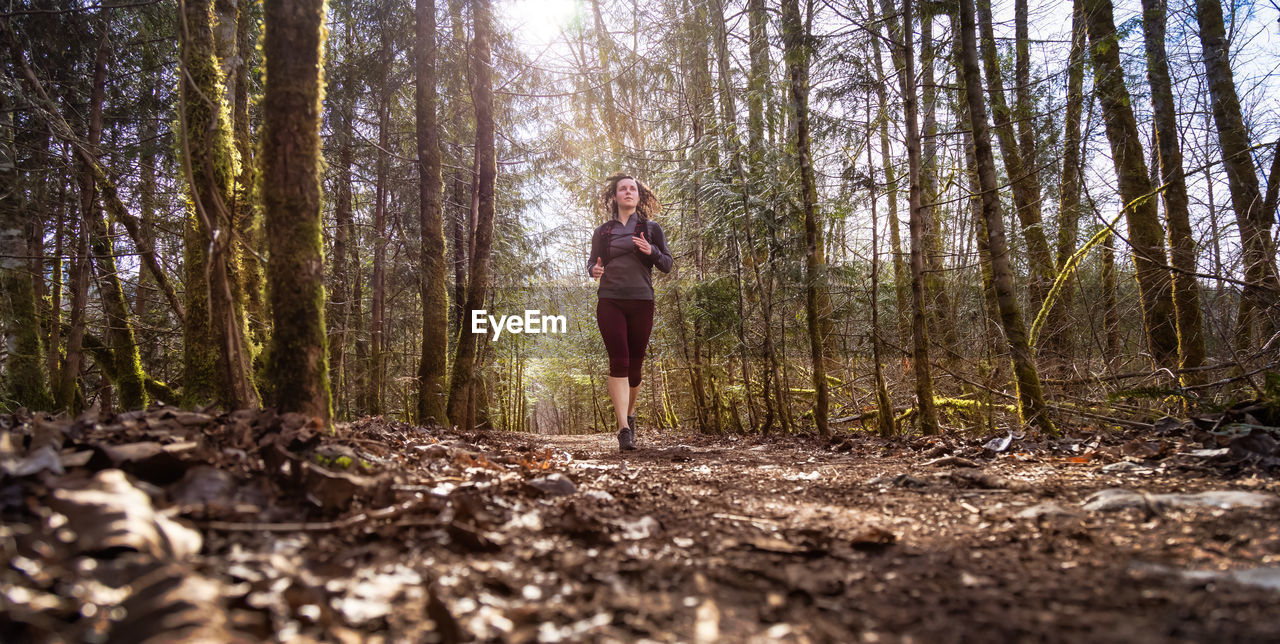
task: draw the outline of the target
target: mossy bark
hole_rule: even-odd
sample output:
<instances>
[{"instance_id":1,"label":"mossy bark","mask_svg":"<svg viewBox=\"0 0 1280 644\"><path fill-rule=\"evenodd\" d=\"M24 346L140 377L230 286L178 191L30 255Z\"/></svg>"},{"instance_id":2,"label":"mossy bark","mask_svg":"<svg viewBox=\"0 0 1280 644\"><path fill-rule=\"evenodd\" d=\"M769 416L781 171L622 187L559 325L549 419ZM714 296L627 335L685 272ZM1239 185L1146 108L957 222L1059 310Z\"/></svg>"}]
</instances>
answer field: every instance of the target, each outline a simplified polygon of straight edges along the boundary
<instances>
[{"instance_id":1,"label":"mossy bark","mask_svg":"<svg viewBox=\"0 0 1280 644\"><path fill-rule=\"evenodd\" d=\"M192 0L185 3L181 26L183 79L181 83L182 123L190 196L184 230L187 318L184 327L184 404L191 406L218 403L228 408L255 407L259 396L253 384L242 306L238 297L232 247L233 213L232 181L236 172L232 153L230 127L223 98L223 82L214 47L212 8L209 0Z\"/></svg>"},{"instance_id":2,"label":"mossy bark","mask_svg":"<svg viewBox=\"0 0 1280 644\"><path fill-rule=\"evenodd\" d=\"M493 89L491 56L492 20L489 0L474 0L473 6L474 37L470 47L472 92L476 119L477 215L473 252L470 263L470 273L462 319L469 319L472 311L483 307L490 280L490 259L493 235L494 197L496 175L495 130L493 108ZM461 326L452 369L448 407L448 418L451 423L469 429L475 425L475 404L479 393L474 373L477 337L471 333L469 324L464 322Z\"/></svg>"},{"instance_id":3,"label":"mossy bark","mask_svg":"<svg viewBox=\"0 0 1280 644\"><path fill-rule=\"evenodd\" d=\"M1164 230L1160 222L1149 176L1128 90L1125 86L1112 12L1112 0L1086 0L1085 6L1095 81L1095 90L1101 104L1119 190L1128 224L1129 244L1132 248L1149 352L1159 366L1175 369L1178 364L1178 343L1171 274L1166 268L1167 258L1164 242Z\"/></svg>"},{"instance_id":4,"label":"mossy bark","mask_svg":"<svg viewBox=\"0 0 1280 644\"><path fill-rule=\"evenodd\" d=\"M3 324L6 359L3 386L0 390L0 407L19 406L44 410L51 409L53 402L50 396L34 287L23 258L28 255L28 246L24 232L24 215L20 192L14 188L17 184L17 167L14 143L13 112L7 90L0 92L0 184L6 188L0 191L0 320Z\"/></svg>"},{"instance_id":5,"label":"mossy bark","mask_svg":"<svg viewBox=\"0 0 1280 644\"><path fill-rule=\"evenodd\" d=\"M1148 76L1153 107L1155 136L1162 179L1165 185L1163 193L1172 266L1176 269L1173 275L1173 297L1176 310L1181 381L1188 386L1204 380L1193 369L1204 364L1206 348L1202 327L1198 282L1193 274L1197 271L1195 241L1189 219L1188 201L1173 93L1165 48L1166 10L1164 0L1143 0L1144 19L1143 24Z\"/></svg>"},{"instance_id":6,"label":"mossy bark","mask_svg":"<svg viewBox=\"0 0 1280 644\"><path fill-rule=\"evenodd\" d=\"M250 56L254 49L250 37L250 28L254 18L252 9L258 0L239 0L236 27L236 42L234 64L230 68L234 75L232 113L234 144L240 159L239 172L235 180L233 224L237 234L234 259L239 277L238 283L243 292L241 297L253 351L255 356L268 341L269 331L266 297L265 267L261 258L267 252L259 192L257 188L258 172L255 144L250 130L249 97L249 78Z\"/></svg>"},{"instance_id":7,"label":"mossy bark","mask_svg":"<svg viewBox=\"0 0 1280 644\"><path fill-rule=\"evenodd\" d=\"M831 306L827 283L827 267L825 262L822 224L818 220L818 202L811 147L808 97L810 48L807 34L802 24L797 0L782 0L783 31L790 86L789 94L795 134L795 145L801 181L801 198L806 247L805 258L806 317L811 354L812 376L816 393L813 413L819 436L830 437L830 428L828 423L829 389L826 376L825 339L831 330L829 318Z\"/></svg>"},{"instance_id":8,"label":"mossy bark","mask_svg":"<svg viewBox=\"0 0 1280 644\"><path fill-rule=\"evenodd\" d=\"M977 14L981 30L981 52L986 75L987 92L991 105L992 128L997 136L1005 169L1013 190L1014 205L1026 244L1031 270L1030 290L1033 307L1038 310L1055 276L1054 267L1042 221L1041 205L1041 186L1038 169L1034 165L1034 159L1025 158L1017 140L1013 123L1014 115L1008 106L1003 88L1004 76L996 48L992 22L990 0L978 0Z\"/></svg>"},{"instance_id":9,"label":"mossy bark","mask_svg":"<svg viewBox=\"0 0 1280 644\"><path fill-rule=\"evenodd\" d=\"M111 344L114 360L115 384L120 407L127 410L144 408L147 403L145 380L123 290L116 267L115 252L99 200L91 198L83 212L82 234L88 236L92 259L97 268L98 290L102 300L107 336ZM110 52L106 35L110 24L104 21L100 24L103 32L96 58L90 98L87 144L94 149L100 144L103 128L103 112L106 90L106 75ZM81 158L82 184L90 193L94 193L94 160Z\"/></svg>"},{"instance_id":10,"label":"mossy bark","mask_svg":"<svg viewBox=\"0 0 1280 644\"><path fill-rule=\"evenodd\" d=\"M920 429L923 434L930 435L939 433L938 419L934 403L934 395L929 354L928 305L925 286L925 256L923 194L921 160L921 139L917 121L918 111L916 93L912 9L912 0L903 0L902 40L894 40L894 45L899 48L904 64L899 80L903 95L910 181L909 204L910 261L912 304L913 367Z\"/></svg>"},{"instance_id":11,"label":"mossy bark","mask_svg":"<svg viewBox=\"0 0 1280 644\"><path fill-rule=\"evenodd\" d=\"M950 354L954 354L958 340L952 313L952 306L946 286L940 210L935 203L938 197L937 109L938 93L934 75L936 48L933 39L933 13L925 3L920 14L921 48L920 60L923 112L922 125L921 206L922 236L925 265L924 282L928 304L930 328Z\"/></svg>"},{"instance_id":12,"label":"mossy bark","mask_svg":"<svg viewBox=\"0 0 1280 644\"><path fill-rule=\"evenodd\" d=\"M1042 388L1015 291L1004 222L1001 215L994 157L991 146L985 106L981 91L973 6L970 0L961 0L960 10L961 52L965 90L979 181L982 191L981 197L992 275L992 287L995 292L1006 339L1009 345L1018 389L1020 419L1025 423L1033 424L1048 435L1058 434L1044 399Z\"/></svg>"},{"instance_id":13,"label":"mossy bark","mask_svg":"<svg viewBox=\"0 0 1280 644\"><path fill-rule=\"evenodd\" d=\"M436 25L434 0L417 0L416 41L417 84L416 91L416 116L419 169L421 248L421 265L420 283L423 311L422 352L419 370L418 423L425 423L432 419L447 424L447 396L448 306L442 196L443 189L442 166L437 119L436 72Z\"/></svg>"},{"instance_id":14,"label":"mossy bark","mask_svg":"<svg viewBox=\"0 0 1280 644\"><path fill-rule=\"evenodd\" d=\"M1263 323L1261 340L1266 342L1280 327L1280 317L1271 306L1280 295L1280 279L1277 275L1276 253L1271 230L1275 223L1275 214L1265 207L1256 170L1250 150L1249 134L1244 123L1231 67L1220 0L1196 0L1196 13L1213 114L1232 203L1241 237L1246 280L1235 339L1237 351L1250 354L1256 347L1253 339L1253 321Z\"/></svg>"},{"instance_id":15,"label":"mossy bark","mask_svg":"<svg viewBox=\"0 0 1280 644\"><path fill-rule=\"evenodd\" d=\"M1069 258L1075 253L1081 209L1081 126L1084 100L1083 89L1086 40L1082 0L1073 0L1072 41L1070 52L1066 101L1063 128L1063 152L1055 267L1060 275ZM1045 342L1045 352L1063 366L1072 364L1074 355L1073 338L1069 322L1074 292L1074 275L1069 275L1066 284L1050 312L1049 327Z\"/></svg>"},{"instance_id":16,"label":"mossy bark","mask_svg":"<svg viewBox=\"0 0 1280 644\"><path fill-rule=\"evenodd\" d=\"M329 423L331 410L324 313L325 301L321 209L320 167L322 163L319 132L321 117L324 0L265 0L264 43L266 82L263 103L262 156L262 190L270 263L267 274L273 322L269 368L275 403L280 410L304 413Z\"/></svg>"}]
</instances>

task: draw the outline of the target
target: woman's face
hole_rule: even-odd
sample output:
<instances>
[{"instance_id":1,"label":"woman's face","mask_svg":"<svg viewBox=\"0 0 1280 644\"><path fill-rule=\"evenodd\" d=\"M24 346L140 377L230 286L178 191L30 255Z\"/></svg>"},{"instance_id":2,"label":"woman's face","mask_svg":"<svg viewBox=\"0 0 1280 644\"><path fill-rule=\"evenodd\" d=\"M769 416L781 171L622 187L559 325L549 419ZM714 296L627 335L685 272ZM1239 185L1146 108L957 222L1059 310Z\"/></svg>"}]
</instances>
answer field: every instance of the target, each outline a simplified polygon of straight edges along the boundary
<instances>
[{"instance_id":1,"label":"woman's face","mask_svg":"<svg viewBox=\"0 0 1280 644\"><path fill-rule=\"evenodd\" d=\"M639 199L638 185L633 179L621 179L616 186L615 200L620 208L628 208L633 209L638 205Z\"/></svg>"}]
</instances>

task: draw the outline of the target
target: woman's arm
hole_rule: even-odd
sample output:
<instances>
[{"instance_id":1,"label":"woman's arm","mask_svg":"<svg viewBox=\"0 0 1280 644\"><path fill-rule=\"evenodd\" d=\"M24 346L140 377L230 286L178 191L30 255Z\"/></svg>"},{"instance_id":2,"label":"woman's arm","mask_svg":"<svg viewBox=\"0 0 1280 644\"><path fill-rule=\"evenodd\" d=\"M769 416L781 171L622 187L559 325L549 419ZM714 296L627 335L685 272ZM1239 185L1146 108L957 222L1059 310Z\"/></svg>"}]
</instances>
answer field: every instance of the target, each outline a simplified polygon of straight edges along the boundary
<instances>
[{"instance_id":1,"label":"woman's arm","mask_svg":"<svg viewBox=\"0 0 1280 644\"><path fill-rule=\"evenodd\" d=\"M673 265L673 258L665 243L665 235L660 225L656 222L650 221L648 226L652 239L649 239L653 252L649 257L651 263L665 273L669 273Z\"/></svg>"},{"instance_id":2,"label":"woman's arm","mask_svg":"<svg viewBox=\"0 0 1280 644\"><path fill-rule=\"evenodd\" d=\"M591 243L591 247L588 260L586 266L586 270L589 277L594 277L592 274L592 269L596 264L598 259L602 259L605 249L600 228L597 228L593 233Z\"/></svg>"}]
</instances>

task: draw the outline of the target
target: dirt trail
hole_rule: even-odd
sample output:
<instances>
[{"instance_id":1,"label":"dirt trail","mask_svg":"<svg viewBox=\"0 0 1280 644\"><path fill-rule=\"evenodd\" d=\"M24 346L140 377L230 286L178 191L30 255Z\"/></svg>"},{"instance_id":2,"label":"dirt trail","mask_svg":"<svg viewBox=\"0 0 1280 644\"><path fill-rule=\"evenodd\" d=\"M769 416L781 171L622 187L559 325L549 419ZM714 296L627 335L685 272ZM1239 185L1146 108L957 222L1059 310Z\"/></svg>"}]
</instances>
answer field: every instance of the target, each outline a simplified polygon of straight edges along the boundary
<instances>
[{"instance_id":1,"label":"dirt trail","mask_svg":"<svg viewBox=\"0 0 1280 644\"><path fill-rule=\"evenodd\" d=\"M0 641L160 641L196 637L248 641L474 641L1087 642L1280 641L1279 485L1263 459L1231 460L1245 438L1231 438L1231 448L1209 449L1192 430L1136 438L1086 429L1052 443L1018 439L996 453L978 439L882 439L858 433L831 443L791 436L769 440L641 431L639 451L619 454L613 436L542 436L420 428L368 418L327 433L297 417L250 411L220 416L162 411L89 423L10 418L1 436L0 555L15 563L0 572ZM1277 448L1251 433L1248 445Z\"/></svg>"},{"instance_id":2,"label":"dirt trail","mask_svg":"<svg viewBox=\"0 0 1280 644\"><path fill-rule=\"evenodd\" d=\"M1280 633L1273 611L1280 606L1280 591L1184 579L1174 571L1274 567L1280 555L1275 509L1195 510L1148 508L1109 513L1083 512L1079 503L1099 488L1124 487L1149 491L1276 487L1253 478L1231 484L1156 474L1101 474L1096 466L1007 460L975 469L962 460L929 467L914 453L871 444L836 454L811 442L757 444L743 439L692 446L649 435L647 450L620 455L610 437L543 439L575 456L570 466L582 489L602 489L618 500L602 511L617 517L653 517L661 527L649 539L612 545L595 558L593 568L624 579L616 606L635 601L634 613L654 625L631 634L688 639L704 629L727 639L846 641L1276 641ZM1031 506L1049 512L1037 519L1017 516Z\"/></svg>"}]
</instances>

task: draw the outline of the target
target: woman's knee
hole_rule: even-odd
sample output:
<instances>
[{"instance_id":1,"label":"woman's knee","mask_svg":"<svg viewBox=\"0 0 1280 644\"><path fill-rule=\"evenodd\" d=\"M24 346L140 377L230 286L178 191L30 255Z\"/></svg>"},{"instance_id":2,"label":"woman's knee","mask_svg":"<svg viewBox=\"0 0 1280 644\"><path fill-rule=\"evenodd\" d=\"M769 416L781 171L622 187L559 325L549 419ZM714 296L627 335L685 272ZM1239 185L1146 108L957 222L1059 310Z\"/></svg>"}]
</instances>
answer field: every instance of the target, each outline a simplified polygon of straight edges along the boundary
<instances>
[{"instance_id":1,"label":"woman's knee","mask_svg":"<svg viewBox=\"0 0 1280 644\"><path fill-rule=\"evenodd\" d=\"M640 386L642 379L642 365L638 363L631 367L630 366L628 373L626 374L629 380L629 385L634 388Z\"/></svg>"}]
</instances>

